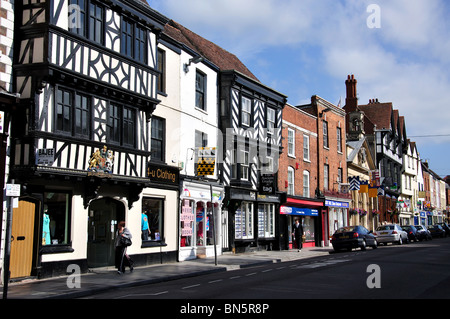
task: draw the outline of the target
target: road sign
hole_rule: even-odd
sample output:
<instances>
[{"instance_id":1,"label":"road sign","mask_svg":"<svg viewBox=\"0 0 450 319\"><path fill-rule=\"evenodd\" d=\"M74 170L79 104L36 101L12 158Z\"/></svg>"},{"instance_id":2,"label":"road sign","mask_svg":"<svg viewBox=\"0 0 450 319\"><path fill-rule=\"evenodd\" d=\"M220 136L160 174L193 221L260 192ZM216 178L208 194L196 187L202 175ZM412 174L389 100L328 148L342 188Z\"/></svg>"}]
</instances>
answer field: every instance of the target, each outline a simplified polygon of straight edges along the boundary
<instances>
[{"instance_id":1,"label":"road sign","mask_svg":"<svg viewBox=\"0 0 450 319\"><path fill-rule=\"evenodd\" d=\"M6 184L6 196L15 197L20 197L20 191L21 185L19 184Z\"/></svg>"}]
</instances>

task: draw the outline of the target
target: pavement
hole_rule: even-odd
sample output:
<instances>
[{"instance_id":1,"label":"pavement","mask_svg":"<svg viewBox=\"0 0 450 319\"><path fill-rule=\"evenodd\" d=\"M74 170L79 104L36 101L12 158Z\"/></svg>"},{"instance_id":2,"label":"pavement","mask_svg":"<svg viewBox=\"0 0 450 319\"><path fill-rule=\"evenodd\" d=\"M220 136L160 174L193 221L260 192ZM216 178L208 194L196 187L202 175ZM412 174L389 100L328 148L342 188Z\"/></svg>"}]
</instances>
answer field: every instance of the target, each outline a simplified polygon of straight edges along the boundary
<instances>
[{"instance_id":1,"label":"pavement","mask_svg":"<svg viewBox=\"0 0 450 319\"><path fill-rule=\"evenodd\" d=\"M332 247L314 247L304 248L300 253L296 250L282 251L261 251L237 254L227 253L217 256L217 266L215 257L202 258L185 261L139 267L135 267L133 273L128 270L120 276L113 267L96 269L92 269L89 273L83 274L76 281L71 275L45 279L30 279L8 284L7 299L72 299L84 297L112 289L150 284L203 275L216 272L230 271L271 263L279 263L328 255L332 251ZM0 294L3 299L3 285Z\"/></svg>"}]
</instances>

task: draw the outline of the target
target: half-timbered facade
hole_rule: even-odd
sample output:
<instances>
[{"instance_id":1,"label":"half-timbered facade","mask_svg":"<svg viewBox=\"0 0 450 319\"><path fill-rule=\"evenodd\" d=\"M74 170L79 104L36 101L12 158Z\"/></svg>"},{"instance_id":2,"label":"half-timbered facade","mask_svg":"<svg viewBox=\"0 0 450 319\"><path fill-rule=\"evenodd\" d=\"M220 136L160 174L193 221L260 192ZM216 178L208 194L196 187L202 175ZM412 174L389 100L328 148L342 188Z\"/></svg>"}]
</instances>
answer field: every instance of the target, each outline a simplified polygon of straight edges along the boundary
<instances>
[{"instance_id":1,"label":"half-timbered facade","mask_svg":"<svg viewBox=\"0 0 450 319\"><path fill-rule=\"evenodd\" d=\"M114 265L114 239L117 222L124 220L133 234L134 245L127 251L139 263L151 263L155 252L159 263L162 251L173 260L177 249L175 230L167 227L175 222L176 201L178 194L178 171L162 165L153 166L152 115L159 102L157 95L159 77L157 51L157 41L167 19L149 7L145 1L131 0L109 0L105 1L83 0L38 1L25 0L16 2L16 43L14 71L16 91L22 96L12 128L13 135L11 177L24 187L18 210L27 212L25 219L31 224L26 239L31 241L28 252L14 252L29 263L24 272L11 274L16 277L35 275L44 277L66 272L66 264L78 264L84 272L89 268ZM153 232L148 239L141 240L141 215L146 212Z\"/></svg>"},{"instance_id":2,"label":"half-timbered facade","mask_svg":"<svg viewBox=\"0 0 450 319\"><path fill-rule=\"evenodd\" d=\"M277 179L279 157L282 151L281 135L282 125L282 112L286 102L286 96L262 84L251 76L234 70L221 72L220 128L223 134L224 148L222 171L222 179L226 192L225 200L229 223L229 247L237 252L255 247L270 249L279 249L279 236L277 224L280 205L283 201L284 196L278 192Z\"/></svg>"}]
</instances>

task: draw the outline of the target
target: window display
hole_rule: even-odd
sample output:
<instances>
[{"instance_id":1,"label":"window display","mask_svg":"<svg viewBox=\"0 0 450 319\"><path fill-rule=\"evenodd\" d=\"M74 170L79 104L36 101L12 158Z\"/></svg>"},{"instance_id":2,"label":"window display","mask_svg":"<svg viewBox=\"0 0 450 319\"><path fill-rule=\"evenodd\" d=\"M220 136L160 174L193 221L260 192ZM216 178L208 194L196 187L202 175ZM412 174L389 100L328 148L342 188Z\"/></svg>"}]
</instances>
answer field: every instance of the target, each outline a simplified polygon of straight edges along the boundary
<instances>
[{"instance_id":1,"label":"window display","mask_svg":"<svg viewBox=\"0 0 450 319\"><path fill-rule=\"evenodd\" d=\"M47 192L44 195L44 204L42 238L42 245L49 245L68 244L69 240L70 220L69 216L70 212L69 193Z\"/></svg>"},{"instance_id":2,"label":"window display","mask_svg":"<svg viewBox=\"0 0 450 319\"><path fill-rule=\"evenodd\" d=\"M148 198L144 197L142 205L142 209L148 220L148 226L150 230L150 233L148 237L148 241L159 241L164 238L163 233L164 228L162 223L164 219L163 217L164 211L164 199Z\"/></svg>"}]
</instances>

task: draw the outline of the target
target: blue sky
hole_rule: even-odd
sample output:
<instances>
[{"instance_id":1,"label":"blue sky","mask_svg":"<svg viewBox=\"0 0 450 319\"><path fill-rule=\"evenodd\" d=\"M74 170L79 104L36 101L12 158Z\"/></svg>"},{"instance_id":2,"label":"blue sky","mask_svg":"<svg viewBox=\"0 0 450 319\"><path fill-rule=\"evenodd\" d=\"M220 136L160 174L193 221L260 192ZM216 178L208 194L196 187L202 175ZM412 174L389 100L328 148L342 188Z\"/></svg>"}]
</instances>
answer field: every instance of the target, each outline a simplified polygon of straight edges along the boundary
<instances>
[{"instance_id":1,"label":"blue sky","mask_svg":"<svg viewBox=\"0 0 450 319\"><path fill-rule=\"evenodd\" d=\"M358 92L360 104L367 104L370 99L377 98L382 102L391 102L405 119L408 137L417 143L421 158L428 160L431 169L441 176L450 175L450 89L450 12L450 5L444 0L244 0L150 0L150 5L158 11L239 57L254 74L265 84L288 96L288 103L295 105L308 103L312 95L318 95L336 105L340 99L345 102L345 80L349 74L354 74L358 81ZM376 28L370 28L367 21L379 23ZM373 11L372 3L378 11Z\"/></svg>"}]
</instances>

